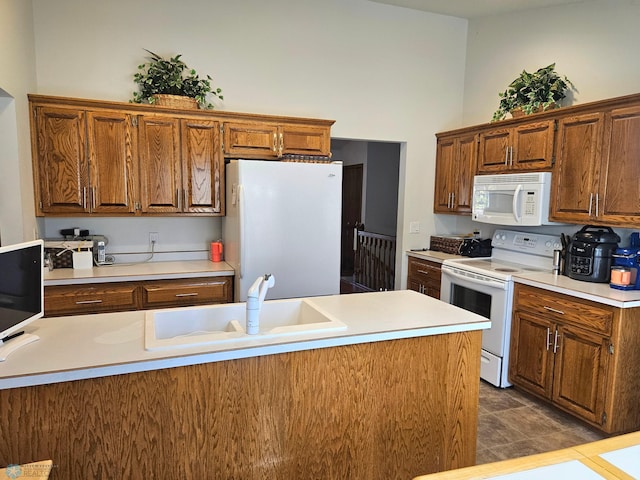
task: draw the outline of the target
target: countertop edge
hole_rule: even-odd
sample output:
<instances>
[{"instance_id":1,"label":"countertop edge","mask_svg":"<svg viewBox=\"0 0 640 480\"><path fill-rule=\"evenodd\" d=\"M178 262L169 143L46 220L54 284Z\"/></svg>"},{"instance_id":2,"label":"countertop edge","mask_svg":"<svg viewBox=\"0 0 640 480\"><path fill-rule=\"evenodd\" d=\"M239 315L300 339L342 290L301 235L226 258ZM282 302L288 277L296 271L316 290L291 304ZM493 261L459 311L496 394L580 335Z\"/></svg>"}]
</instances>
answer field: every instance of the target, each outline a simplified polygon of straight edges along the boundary
<instances>
[{"instance_id":1,"label":"countertop edge","mask_svg":"<svg viewBox=\"0 0 640 480\"><path fill-rule=\"evenodd\" d=\"M324 348L336 347L383 341L413 338L481 330L490 328L490 320L465 324L447 325L365 334L295 341L286 343L250 347L213 352L190 354L157 359L143 360L134 361L117 365L110 365L82 368L64 371L7 377L0 380L0 390L103 377L108 376L156 370L262 356Z\"/></svg>"}]
</instances>

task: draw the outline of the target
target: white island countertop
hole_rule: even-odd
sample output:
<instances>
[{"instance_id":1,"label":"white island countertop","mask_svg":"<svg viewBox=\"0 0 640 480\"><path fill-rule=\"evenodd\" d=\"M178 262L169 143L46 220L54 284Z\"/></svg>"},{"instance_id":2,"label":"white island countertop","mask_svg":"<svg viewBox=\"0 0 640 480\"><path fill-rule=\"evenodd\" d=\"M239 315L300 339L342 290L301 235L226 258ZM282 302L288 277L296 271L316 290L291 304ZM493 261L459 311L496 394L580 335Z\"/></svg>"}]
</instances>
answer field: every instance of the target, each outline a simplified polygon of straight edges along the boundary
<instances>
[{"instance_id":1,"label":"white island countertop","mask_svg":"<svg viewBox=\"0 0 640 480\"><path fill-rule=\"evenodd\" d=\"M347 325L345 330L298 333L275 337L250 336L237 342L202 346L150 351L144 349L144 327L145 311L139 311L38 319L24 329L28 332L38 335L41 339L17 350L0 364L0 389L44 384L228 360L311 349L486 329L491 326L488 319L410 290L313 297L307 300Z\"/></svg>"},{"instance_id":2,"label":"white island countertop","mask_svg":"<svg viewBox=\"0 0 640 480\"><path fill-rule=\"evenodd\" d=\"M144 262L132 264L120 264L97 266L87 269L62 268L44 272L44 286L96 283L119 282L129 281L156 280L187 278L225 276L234 276L234 269L225 262L214 262L207 260L184 260L186 261Z\"/></svg>"}]
</instances>

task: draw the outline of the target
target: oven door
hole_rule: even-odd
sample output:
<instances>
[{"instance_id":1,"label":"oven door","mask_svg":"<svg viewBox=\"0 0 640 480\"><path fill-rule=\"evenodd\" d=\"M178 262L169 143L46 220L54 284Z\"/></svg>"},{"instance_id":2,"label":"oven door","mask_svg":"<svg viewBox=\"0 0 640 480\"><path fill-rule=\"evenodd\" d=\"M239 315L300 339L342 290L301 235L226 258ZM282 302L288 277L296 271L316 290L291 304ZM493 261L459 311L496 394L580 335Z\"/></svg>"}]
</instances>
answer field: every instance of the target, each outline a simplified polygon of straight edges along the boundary
<instances>
[{"instance_id":1,"label":"oven door","mask_svg":"<svg viewBox=\"0 0 640 480\"><path fill-rule=\"evenodd\" d=\"M490 319L492 328L483 331L482 347L483 353L481 372L481 377L497 386L508 387L507 374L511 320L513 282L467 271L457 266L443 264L442 268L441 291L441 300Z\"/></svg>"}]
</instances>

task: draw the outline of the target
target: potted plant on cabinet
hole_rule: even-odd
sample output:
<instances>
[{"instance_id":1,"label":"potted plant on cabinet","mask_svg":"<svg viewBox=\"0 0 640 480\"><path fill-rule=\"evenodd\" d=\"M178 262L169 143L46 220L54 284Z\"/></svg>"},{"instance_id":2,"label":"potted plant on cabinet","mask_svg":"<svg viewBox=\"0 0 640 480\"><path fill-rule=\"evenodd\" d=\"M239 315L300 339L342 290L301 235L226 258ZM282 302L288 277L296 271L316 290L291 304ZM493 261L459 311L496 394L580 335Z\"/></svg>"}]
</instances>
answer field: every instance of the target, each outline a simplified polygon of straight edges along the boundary
<instances>
[{"instance_id":1,"label":"potted plant on cabinet","mask_svg":"<svg viewBox=\"0 0 640 480\"><path fill-rule=\"evenodd\" d=\"M523 70L521 74L511 82L505 91L499 94L500 100L499 107L493 115L492 121L503 120L508 112L515 117L547 110L558 106L558 102L566 97L566 90L576 88L566 76L560 76L555 70L555 63L531 73Z\"/></svg>"},{"instance_id":2,"label":"potted plant on cabinet","mask_svg":"<svg viewBox=\"0 0 640 480\"><path fill-rule=\"evenodd\" d=\"M159 105L187 108L213 108L213 104L206 99L209 94L221 100L223 99L221 88L213 88L211 84L212 78L208 75L203 79L193 69L189 69L181 59L179 55L166 59L150 51L145 49L150 55L149 61L138 66L138 71L134 76L134 82L139 86L139 91L133 93L132 103L147 103Z\"/></svg>"}]
</instances>

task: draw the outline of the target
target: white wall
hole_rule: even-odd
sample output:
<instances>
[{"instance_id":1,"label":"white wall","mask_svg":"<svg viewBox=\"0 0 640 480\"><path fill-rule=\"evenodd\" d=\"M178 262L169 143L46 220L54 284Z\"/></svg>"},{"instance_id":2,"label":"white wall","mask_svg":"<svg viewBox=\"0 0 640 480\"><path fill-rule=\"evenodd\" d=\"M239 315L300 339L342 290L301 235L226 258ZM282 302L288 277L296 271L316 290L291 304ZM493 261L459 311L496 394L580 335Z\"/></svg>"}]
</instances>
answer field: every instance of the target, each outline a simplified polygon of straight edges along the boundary
<instances>
[{"instance_id":1,"label":"white wall","mask_svg":"<svg viewBox=\"0 0 640 480\"><path fill-rule=\"evenodd\" d=\"M39 93L127 101L135 88L132 78L147 49L162 55L182 54L186 63L200 73L213 75L214 83L224 90L224 110L291 115L336 119L333 136L369 140L407 142L402 155L401 176L400 250L427 245L428 231L436 228L432 212L435 132L461 123L467 21L360 0L244 0L240 3L220 0L135 0L33 0ZM416 220L426 227L420 235L408 235L404 225ZM161 236L171 235L172 220L165 220Z\"/></svg>"},{"instance_id":2,"label":"white wall","mask_svg":"<svg viewBox=\"0 0 640 480\"><path fill-rule=\"evenodd\" d=\"M573 103L582 103L640 92L640 64L636 47L640 44L640 2L633 0L598 0L499 16L478 18L470 21L468 38L464 104L464 125L489 122L499 103L498 94L524 69L532 71L556 62L556 69L561 75L565 75L578 87Z\"/></svg>"},{"instance_id":3,"label":"white wall","mask_svg":"<svg viewBox=\"0 0 640 480\"><path fill-rule=\"evenodd\" d=\"M36 89L34 46L31 4L30 0L0 0L0 80L0 173L0 241L5 245L33 239L36 226L35 218L29 133L28 106L26 94Z\"/></svg>"}]
</instances>

